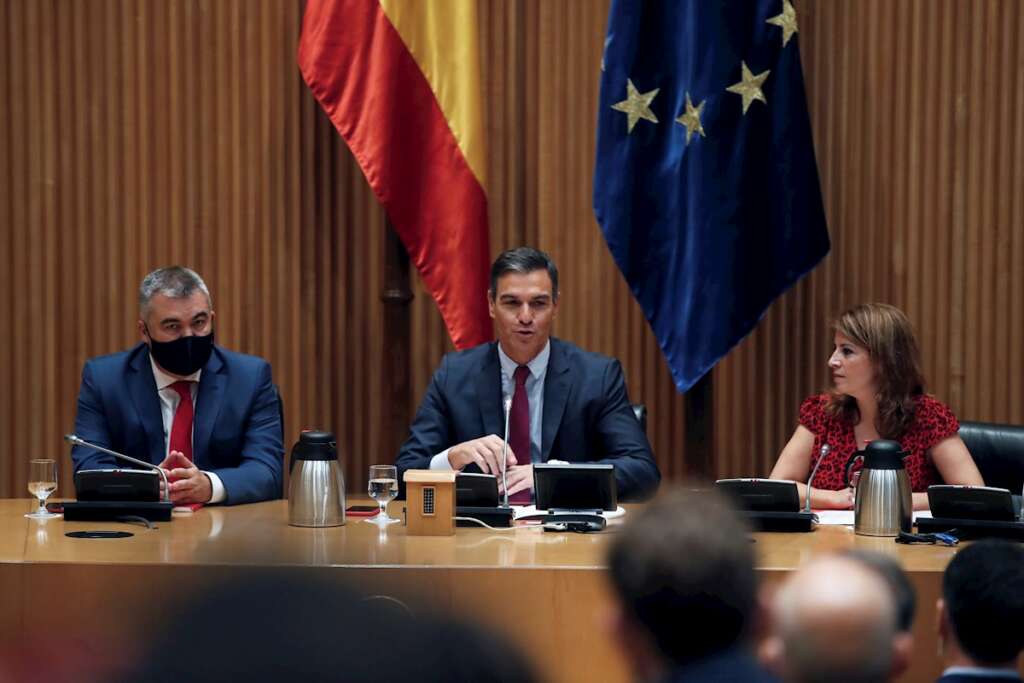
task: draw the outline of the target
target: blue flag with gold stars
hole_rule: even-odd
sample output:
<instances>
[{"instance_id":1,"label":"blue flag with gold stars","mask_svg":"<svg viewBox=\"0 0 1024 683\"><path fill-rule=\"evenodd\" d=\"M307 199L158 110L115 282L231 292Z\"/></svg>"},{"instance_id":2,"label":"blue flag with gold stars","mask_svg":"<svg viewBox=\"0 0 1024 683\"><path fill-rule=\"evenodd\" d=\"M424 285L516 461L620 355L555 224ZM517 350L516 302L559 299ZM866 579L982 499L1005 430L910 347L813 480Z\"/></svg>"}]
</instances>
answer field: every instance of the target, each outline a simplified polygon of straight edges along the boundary
<instances>
[{"instance_id":1,"label":"blue flag with gold stars","mask_svg":"<svg viewBox=\"0 0 1024 683\"><path fill-rule=\"evenodd\" d=\"M684 0L660 1L612 0L602 68L594 191L594 210L610 250L655 333L680 392L685 392L755 327L773 300L809 271L827 254L830 245L820 192L798 48L798 17L789 0Z\"/></svg>"}]
</instances>

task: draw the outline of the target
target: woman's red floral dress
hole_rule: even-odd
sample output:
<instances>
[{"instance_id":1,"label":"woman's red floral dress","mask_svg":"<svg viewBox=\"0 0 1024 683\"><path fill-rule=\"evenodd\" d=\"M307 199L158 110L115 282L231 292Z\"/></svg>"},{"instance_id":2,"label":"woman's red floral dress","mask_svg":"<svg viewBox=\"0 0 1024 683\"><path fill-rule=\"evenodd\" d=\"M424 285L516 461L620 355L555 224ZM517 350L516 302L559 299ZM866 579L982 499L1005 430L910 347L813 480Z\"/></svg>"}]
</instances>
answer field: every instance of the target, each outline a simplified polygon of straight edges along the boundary
<instances>
[{"instance_id":1,"label":"woman's red floral dress","mask_svg":"<svg viewBox=\"0 0 1024 683\"><path fill-rule=\"evenodd\" d=\"M898 440L904 450L910 454L904 460L913 492L925 492L930 485L942 483L942 478L927 453L931 447L959 431L959 422L951 410L940 401L929 395L922 395L917 400L914 421L910 427ZM820 394L806 398L800 406L799 422L816 436L812 452L811 467L817 462L822 444L829 443L830 450L815 476L812 486L823 490L838 490L846 487L845 468L851 455L858 449L855 440L853 425L830 415L825 410L830 398L828 394ZM859 461L852 471L857 471L861 465Z\"/></svg>"}]
</instances>

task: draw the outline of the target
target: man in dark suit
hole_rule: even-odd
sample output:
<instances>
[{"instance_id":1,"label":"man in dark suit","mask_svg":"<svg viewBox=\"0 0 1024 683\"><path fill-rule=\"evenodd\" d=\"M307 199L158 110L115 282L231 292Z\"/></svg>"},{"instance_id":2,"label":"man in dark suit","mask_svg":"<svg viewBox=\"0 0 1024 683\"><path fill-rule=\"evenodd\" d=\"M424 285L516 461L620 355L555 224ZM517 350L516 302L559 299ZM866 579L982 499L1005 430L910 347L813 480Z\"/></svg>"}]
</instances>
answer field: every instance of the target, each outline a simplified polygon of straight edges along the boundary
<instances>
[{"instance_id":1,"label":"man in dark suit","mask_svg":"<svg viewBox=\"0 0 1024 683\"><path fill-rule=\"evenodd\" d=\"M769 683L774 680L755 660L752 653L753 628L759 616L758 584L748 529L717 491L676 491L658 496L651 504L631 515L610 544L607 564L615 600L606 624L638 683L717 682Z\"/></svg>"},{"instance_id":2,"label":"man in dark suit","mask_svg":"<svg viewBox=\"0 0 1024 683\"><path fill-rule=\"evenodd\" d=\"M996 540L983 540L960 550L947 567L943 580L943 596L938 600L940 649L946 668L939 683L1021 682L1016 664L1024 646L1024 550L1018 545Z\"/></svg>"},{"instance_id":3,"label":"man in dark suit","mask_svg":"<svg viewBox=\"0 0 1024 683\"><path fill-rule=\"evenodd\" d=\"M279 403L269 364L260 358L233 352L214 345L214 313L208 289L198 274L184 267L168 267L149 273L140 285L138 329L142 342L130 350L91 359L84 365L75 426L76 435L85 440L158 465L169 473L171 501L181 504L216 503L238 504L281 497L283 450ZM71 454L76 470L125 466L113 457L83 446L75 446Z\"/></svg>"},{"instance_id":4,"label":"man in dark suit","mask_svg":"<svg viewBox=\"0 0 1024 683\"><path fill-rule=\"evenodd\" d=\"M533 464L552 461L613 463L619 496L626 498L643 497L656 489L660 476L646 437L631 408L620 363L551 337L551 327L558 311L558 271L545 253L525 247L503 252L492 265L488 299L498 341L445 356L434 375L396 461L400 480L405 469L461 469L473 464L485 473L500 473L502 466L504 416L503 401L510 401L509 440L506 459L508 492L514 502L528 502L533 488Z\"/></svg>"}]
</instances>

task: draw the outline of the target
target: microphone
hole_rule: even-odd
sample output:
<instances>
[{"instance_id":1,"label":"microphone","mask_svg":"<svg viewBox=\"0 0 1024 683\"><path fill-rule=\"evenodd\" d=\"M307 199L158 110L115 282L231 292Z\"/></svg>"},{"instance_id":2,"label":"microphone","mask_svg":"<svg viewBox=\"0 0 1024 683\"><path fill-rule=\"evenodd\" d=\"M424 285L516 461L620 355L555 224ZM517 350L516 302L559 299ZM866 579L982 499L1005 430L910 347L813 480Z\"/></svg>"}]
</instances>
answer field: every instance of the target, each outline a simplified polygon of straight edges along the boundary
<instances>
[{"instance_id":1,"label":"microphone","mask_svg":"<svg viewBox=\"0 0 1024 683\"><path fill-rule=\"evenodd\" d=\"M806 500L805 504L804 511L809 513L811 510L811 494L810 496L811 483L815 477L819 467L830 451L830 447L828 443L823 443L819 452L819 457L813 468L810 476L807 482L805 496Z\"/></svg>"},{"instance_id":2,"label":"microphone","mask_svg":"<svg viewBox=\"0 0 1024 683\"><path fill-rule=\"evenodd\" d=\"M504 435L502 453L501 471L503 490L503 507L509 507L506 474L507 451L508 447L509 432L510 412L512 402L512 397L504 398Z\"/></svg>"},{"instance_id":3,"label":"microphone","mask_svg":"<svg viewBox=\"0 0 1024 683\"><path fill-rule=\"evenodd\" d=\"M74 434L66 434L63 439L74 445L90 448L106 453L131 463L151 470L155 470L162 478L164 485L164 490L163 501L169 501L169 486L166 473L162 468L152 464L100 446L83 440Z\"/></svg>"}]
</instances>

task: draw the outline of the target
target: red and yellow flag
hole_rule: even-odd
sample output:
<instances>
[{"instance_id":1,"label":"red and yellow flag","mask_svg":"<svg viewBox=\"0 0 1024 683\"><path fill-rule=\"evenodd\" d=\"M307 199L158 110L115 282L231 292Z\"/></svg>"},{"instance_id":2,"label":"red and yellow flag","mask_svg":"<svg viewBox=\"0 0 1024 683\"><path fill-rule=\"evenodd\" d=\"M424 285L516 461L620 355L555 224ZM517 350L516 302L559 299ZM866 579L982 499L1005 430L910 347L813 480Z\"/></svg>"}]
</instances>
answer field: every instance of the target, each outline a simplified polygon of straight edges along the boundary
<instances>
[{"instance_id":1,"label":"red and yellow flag","mask_svg":"<svg viewBox=\"0 0 1024 683\"><path fill-rule=\"evenodd\" d=\"M353 153L439 307L455 347L463 349L492 339L485 293L489 275L488 219L483 174L485 167L476 11L476 0L446 0L440 3L417 0L309 0L306 7L297 59L305 81Z\"/></svg>"}]
</instances>

